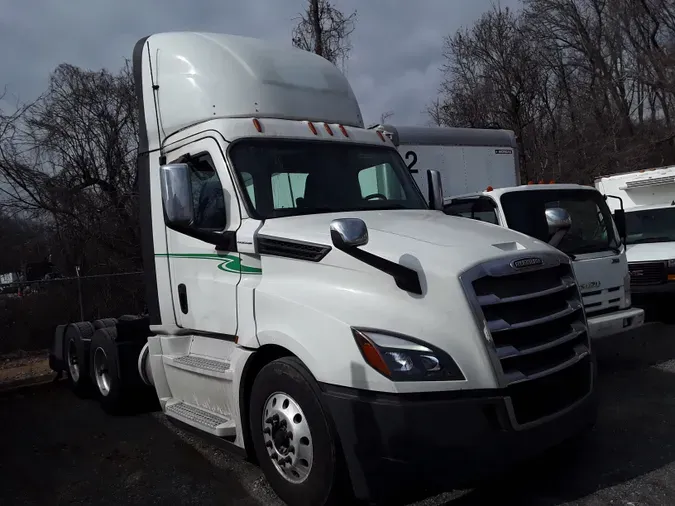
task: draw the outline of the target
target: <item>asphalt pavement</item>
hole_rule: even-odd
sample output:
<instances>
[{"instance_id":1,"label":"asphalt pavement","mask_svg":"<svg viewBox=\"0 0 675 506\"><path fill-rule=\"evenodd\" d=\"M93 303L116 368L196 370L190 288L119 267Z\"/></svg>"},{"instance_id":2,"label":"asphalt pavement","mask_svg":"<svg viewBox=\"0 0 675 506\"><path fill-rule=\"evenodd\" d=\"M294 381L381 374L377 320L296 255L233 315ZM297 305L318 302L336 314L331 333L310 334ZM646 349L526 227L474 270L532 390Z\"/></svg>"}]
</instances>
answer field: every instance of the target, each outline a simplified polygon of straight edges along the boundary
<instances>
[{"instance_id":1,"label":"asphalt pavement","mask_svg":"<svg viewBox=\"0 0 675 506\"><path fill-rule=\"evenodd\" d=\"M0 505L147 505L156 504L243 505L281 505L256 467L172 426L158 411L115 417L105 414L95 401L75 398L62 382L0 392ZM472 490L454 492L420 502L418 506L457 506L500 505L535 506L675 505L675 326L649 324L638 331L608 338L595 345L599 357L601 409L597 426L577 452L562 450L548 454Z\"/></svg>"}]
</instances>

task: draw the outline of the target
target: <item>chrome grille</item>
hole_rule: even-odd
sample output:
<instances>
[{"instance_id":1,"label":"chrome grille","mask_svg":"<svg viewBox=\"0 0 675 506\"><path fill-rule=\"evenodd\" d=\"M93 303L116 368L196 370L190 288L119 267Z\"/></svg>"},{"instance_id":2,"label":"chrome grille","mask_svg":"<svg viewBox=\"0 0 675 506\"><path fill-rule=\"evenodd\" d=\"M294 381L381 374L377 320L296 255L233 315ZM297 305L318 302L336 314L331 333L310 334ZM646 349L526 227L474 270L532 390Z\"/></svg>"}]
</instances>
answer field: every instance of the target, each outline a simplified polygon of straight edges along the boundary
<instances>
[{"instance_id":1,"label":"chrome grille","mask_svg":"<svg viewBox=\"0 0 675 506\"><path fill-rule=\"evenodd\" d=\"M667 271L665 262L633 262L628 264L631 282L631 285L636 286L656 285L666 283L667 279Z\"/></svg>"},{"instance_id":2,"label":"chrome grille","mask_svg":"<svg viewBox=\"0 0 675 506\"><path fill-rule=\"evenodd\" d=\"M541 264L516 268L528 262L518 262L522 255L482 264L463 274L460 278L486 337L486 342L501 385L509 391L537 391L537 395L519 396L519 402L513 402L517 422L522 424L534 421L531 416L546 416L562 410L571 402L579 400L590 392L590 345L582 302L569 261L566 257L552 253L536 255ZM573 399L560 393L569 392L562 382L571 382L569 375L580 375ZM537 410L532 405L540 405Z\"/></svg>"}]
</instances>

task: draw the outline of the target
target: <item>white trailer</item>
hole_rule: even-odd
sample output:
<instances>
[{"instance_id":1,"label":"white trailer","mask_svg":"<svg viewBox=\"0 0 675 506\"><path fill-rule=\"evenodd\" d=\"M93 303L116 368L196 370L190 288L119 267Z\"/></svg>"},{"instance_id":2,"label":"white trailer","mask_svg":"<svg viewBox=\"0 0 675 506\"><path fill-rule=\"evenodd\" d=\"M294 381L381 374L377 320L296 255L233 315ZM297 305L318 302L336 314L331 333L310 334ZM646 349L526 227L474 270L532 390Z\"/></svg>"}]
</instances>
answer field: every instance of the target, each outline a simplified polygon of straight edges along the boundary
<instances>
[{"instance_id":1,"label":"white trailer","mask_svg":"<svg viewBox=\"0 0 675 506\"><path fill-rule=\"evenodd\" d=\"M116 410L142 382L153 388L167 418L257 460L274 490L290 505L347 504L342 494L382 503L418 490L447 490L582 434L596 420L595 367L579 290L568 257L552 247L517 232L443 214L440 174L428 171L431 207L426 203L394 145L380 132L366 129L349 83L333 65L313 54L252 39L219 34L164 33L140 40L134 50L133 65L141 115L139 173L141 231L149 316L136 320L71 324L56 331L53 362L63 361L74 389L84 393L89 383L105 407ZM60 341L66 353L56 357Z\"/></svg>"},{"instance_id":2,"label":"white trailer","mask_svg":"<svg viewBox=\"0 0 675 506\"><path fill-rule=\"evenodd\" d=\"M608 207L603 198L594 188L576 185L544 184L520 185L516 139L513 131L501 130L378 126L378 130L388 134L401 153L412 161L419 161L422 168L433 168L441 173L445 191L445 213L471 218L510 228L547 242L554 239L554 227L546 221L552 207L564 211L572 223L555 239L557 248L570 256L581 289L591 338L601 338L641 326L644 322L644 310L632 307L631 293L626 254ZM413 174L418 184L424 183L419 174Z\"/></svg>"},{"instance_id":3,"label":"white trailer","mask_svg":"<svg viewBox=\"0 0 675 506\"><path fill-rule=\"evenodd\" d=\"M466 194L490 186L497 188L508 187L520 185L519 154L514 131L499 129L448 128L442 127L416 127L385 125L375 125L370 128L383 132L392 141L406 161L411 173L425 195L427 191L426 169L440 170L445 196Z\"/></svg>"},{"instance_id":4,"label":"white trailer","mask_svg":"<svg viewBox=\"0 0 675 506\"><path fill-rule=\"evenodd\" d=\"M675 166L670 166L636 171L597 178L594 185L601 193L614 197L607 200L613 210L624 209L626 220L627 257L631 276L632 289L635 293L656 296L660 299L671 296L675 291Z\"/></svg>"}]
</instances>

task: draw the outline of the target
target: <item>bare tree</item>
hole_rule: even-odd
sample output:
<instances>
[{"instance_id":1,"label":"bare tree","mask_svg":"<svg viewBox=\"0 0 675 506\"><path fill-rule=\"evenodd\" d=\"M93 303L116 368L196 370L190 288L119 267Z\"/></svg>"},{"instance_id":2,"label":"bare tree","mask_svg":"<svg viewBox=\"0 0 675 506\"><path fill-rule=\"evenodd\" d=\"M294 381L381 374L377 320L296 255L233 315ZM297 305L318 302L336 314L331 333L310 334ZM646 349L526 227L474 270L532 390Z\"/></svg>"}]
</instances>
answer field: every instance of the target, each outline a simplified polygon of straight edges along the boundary
<instances>
[{"instance_id":1,"label":"bare tree","mask_svg":"<svg viewBox=\"0 0 675 506\"><path fill-rule=\"evenodd\" d=\"M292 42L295 47L318 54L339 67L344 71L346 62L352 47L350 41L350 37L355 28L356 16L356 11L346 16L332 4L330 0L309 0L308 6L305 12L295 19L297 23L292 32Z\"/></svg>"},{"instance_id":2,"label":"bare tree","mask_svg":"<svg viewBox=\"0 0 675 506\"><path fill-rule=\"evenodd\" d=\"M674 136L675 92L675 8L670 0L524 0L524 8L517 13L497 8L487 13L474 26L446 38L444 77L439 97L427 108L431 121L438 125L481 127L493 125L514 130L518 136L525 177L587 182L601 174L675 162Z\"/></svg>"},{"instance_id":3,"label":"bare tree","mask_svg":"<svg viewBox=\"0 0 675 506\"><path fill-rule=\"evenodd\" d=\"M15 121L10 129L11 137L0 146L0 175L6 184L0 185L0 192L4 195L5 207L48 223L62 244L71 264L82 265L88 260L90 269L99 264L108 269L118 261L126 268L140 264L135 191L138 122L131 71L128 63L117 75L106 71L86 71L67 64L61 65L52 73L48 90L39 100L24 111L19 122Z\"/></svg>"},{"instance_id":4,"label":"bare tree","mask_svg":"<svg viewBox=\"0 0 675 506\"><path fill-rule=\"evenodd\" d=\"M380 124L385 124L390 118L394 116L395 112L390 110L381 114L380 119Z\"/></svg>"}]
</instances>

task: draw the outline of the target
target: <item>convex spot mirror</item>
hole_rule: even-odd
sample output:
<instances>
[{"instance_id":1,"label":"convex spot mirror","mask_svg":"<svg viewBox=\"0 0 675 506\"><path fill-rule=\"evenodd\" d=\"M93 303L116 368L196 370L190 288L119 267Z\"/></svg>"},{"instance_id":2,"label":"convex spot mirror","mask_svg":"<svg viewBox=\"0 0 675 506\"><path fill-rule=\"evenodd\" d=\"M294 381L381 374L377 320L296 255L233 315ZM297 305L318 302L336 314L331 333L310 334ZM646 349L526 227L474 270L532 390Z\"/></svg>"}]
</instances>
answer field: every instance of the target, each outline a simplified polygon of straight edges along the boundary
<instances>
[{"instance_id":1,"label":"convex spot mirror","mask_svg":"<svg viewBox=\"0 0 675 506\"><path fill-rule=\"evenodd\" d=\"M572 220L567 210L560 208L549 208L551 209L546 209L545 214L548 227L548 231L550 236L549 244L556 248L566 233L568 232L572 225Z\"/></svg>"},{"instance_id":2,"label":"convex spot mirror","mask_svg":"<svg viewBox=\"0 0 675 506\"><path fill-rule=\"evenodd\" d=\"M367 226L364 221L358 218L341 218L332 221L330 225L330 232L332 241L336 248L342 250L354 248L366 245L369 239Z\"/></svg>"}]
</instances>

